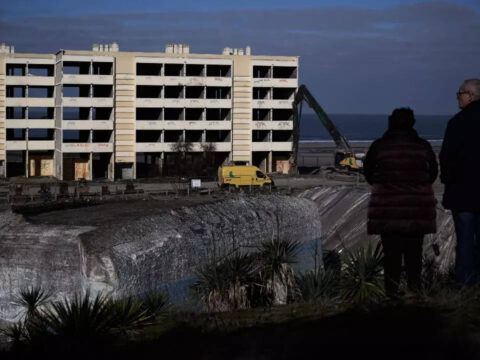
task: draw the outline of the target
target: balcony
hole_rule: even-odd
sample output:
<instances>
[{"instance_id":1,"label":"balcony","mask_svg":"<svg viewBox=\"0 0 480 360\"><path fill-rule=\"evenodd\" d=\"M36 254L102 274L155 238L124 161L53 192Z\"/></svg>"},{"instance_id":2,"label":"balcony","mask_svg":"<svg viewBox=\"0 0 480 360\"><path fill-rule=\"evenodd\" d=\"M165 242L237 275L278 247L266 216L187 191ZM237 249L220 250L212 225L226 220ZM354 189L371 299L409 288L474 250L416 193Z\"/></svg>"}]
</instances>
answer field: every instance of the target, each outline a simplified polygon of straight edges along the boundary
<instances>
[{"instance_id":1,"label":"balcony","mask_svg":"<svg viewBox=\"0 0 480 360\"><path fill-rule=\"evenodd\" d=\"M53 98L13 98L7 97L6 100L6 106L9 107L28 107L26 106L33 107L54 107L55 105L55 99Z\"/></svg>"},{"instance_id":2,"label":"balcony","mask_svg":"<svg viewBox=\"0 0 480 360\"><path fill-rule=\"evenodd\" d=\"M26 140L7 140L6 143L6 150L9 151L18 150L26 150L27 148L27 144Z\"/></svg>"},{"instance_id":3,"label":"balcony","mask_svg":"<svg viewBox=\"0 0 480 360\"><path fill-rule=\"evenodd\" d=\"M113 143L62 143L62 152L69 153L79 153L100 152L113 152Z\"/></svg>"},{"instance_id":4,"label":"balcony","mask_svg":"<svg viewBox=\"0 0 480 360\"><path fill-rule=\"evenodd\" d=\"M54 86L55 84L55 79L52 75L52 77L36 76L7 76L6 79L6 85L19 85L42 86Z\"/></svg>"},{"instance_id":5,"label":"balcony","mask_svg":"<svg viewBox=\"0 0 480 360\"><path fill-rule=\"evenodd\" d=\"M294 88L298 87L298 81L296 78L292 79L285 79L263 78L254 78L253 81L253 86L256 87L294 87Z\"/></svg>"},{"instance_id":6,"label":"balcony","mask_svg":"<svg viewBox=\"0 0 480 360\"><path fill-rule=\"evenodd\" d=\"M292 105L293 99L288 99L286 100L252 100L252 108L284 108L284 109L288 108L292 108Z\"/></svg>"},{"instance_id":7,"label":"balcony","mask_svg":"<svg viewBox=\"0 0 480 360\"><path fill-rule=\"evenodd\" d=\"M55 141L53 140L29 140L28 143L28 150L54 150L55 148Z\"/></svg>"},{"instance_id":8,"label":"balcony","mask_svg":"<svg viewBox=\"0 0 480 360\"><path fill-rule=\"evenodd\" d=\"M113 98L100 98L80 97L63 97L62 102L63 102L63 106L68 107L114 107L114 102Z\"/></svg>"},{"instance_id":9,"label":"balcony","mask_svg":"<svg viewBox=\"0 0 480 360\"><path fill-rule=\"evenodd\" d=\"M287 152L292 151L292 142L253 142L252 145L252 151L285 151Z\"/></svg>"},{"instance_id":10,"label":"balcony","mask_svg":"<svg viewBox=\"0 0 480 360\"><path fill-rule=\"evenodd\" d=\"M62 124L62 128L66 130L91 130L89 129L98 130L113 130L113 120L63 120Z\"/></svg>"},{"instance_id":11,"label":"balcony","mask_svg":"<svg viewBox=\"0 0 480 360\"><path fill-rule=\"evenodd\" d=\"M79 74L63 74L62 82L70 84L90 84L109 85L113 85L114 81L113 75L101 75Z\"/></svg>"},{"instance_id":12,"label":"balcony","mask_svg":"<svg viewBox=\"0 0 480 360\"><path fill-rule=\"evenodd\" d=\"M164 99L160 98L136 98L136 107L141 107L146 108L150 107L151 108L161 108L165 106L165 104ZM170 100L172 99L168 99L166 100Z\"/></svg>"},{"instance_id":13,"label":"balcony","mask_svg":"<svg viewBox=\"0 0 480 360\"><path fill-rule=\"evenodd\" d=\"M55 128L55 120L51 119L7 119L6 122L6 128Z\"/></svg>"},{"instance_id":14,"label":"balcony","mask_svg":"<svg viewBox=\"0 0 480 360\"><path fill-rule=\"evenodd\" d=\"M171 144L173 143L164 143L157 142L153 143L136 143L136 148L135 152L162 152L169 151L171 148Z\"/></svg>"}]
</instances>

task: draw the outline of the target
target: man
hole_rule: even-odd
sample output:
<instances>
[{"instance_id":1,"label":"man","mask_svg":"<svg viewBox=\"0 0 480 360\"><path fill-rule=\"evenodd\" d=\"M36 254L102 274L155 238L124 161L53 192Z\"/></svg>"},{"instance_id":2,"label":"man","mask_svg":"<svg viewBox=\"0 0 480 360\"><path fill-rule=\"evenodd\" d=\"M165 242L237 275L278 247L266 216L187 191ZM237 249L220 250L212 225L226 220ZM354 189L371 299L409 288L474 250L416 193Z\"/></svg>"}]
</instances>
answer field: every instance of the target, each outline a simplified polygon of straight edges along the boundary
<instances>
[{"instance_id":1,"label":"man","mask_svg":"<svg viewBox=\"0 0 480 360\"><path fill-rule=\"evenodd\" d=\"M444 208L451 209L457 238L455 271L456 270L456 281L461 285L469 286L474 285L480 280L480 194L480 153L477 139L480 135L480 79L470 79L464 81L457 93L458 106L461 110L448 122L440 155L441 180L445 185L443 200Z\"/></svg>"}]
</instances>

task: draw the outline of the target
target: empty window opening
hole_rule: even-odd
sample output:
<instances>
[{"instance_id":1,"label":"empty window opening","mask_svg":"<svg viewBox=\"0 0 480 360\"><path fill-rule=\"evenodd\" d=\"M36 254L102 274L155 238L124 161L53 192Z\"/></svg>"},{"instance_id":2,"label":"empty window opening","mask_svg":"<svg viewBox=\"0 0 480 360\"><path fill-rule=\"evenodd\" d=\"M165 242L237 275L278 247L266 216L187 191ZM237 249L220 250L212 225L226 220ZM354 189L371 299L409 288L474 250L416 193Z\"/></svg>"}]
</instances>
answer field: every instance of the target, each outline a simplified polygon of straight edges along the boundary
<instances>
[{"instance_id":1,"label":"empty window opening","mask_svg":"<svg viewBox=\"0 0 480 360\"><path fill-rule=\"evenodd\" d=\"M28 67L28 75L31 76L51 77L54 76L54 65L50 65L46 64L45 65L39 64L29 64Z\"/></svg>"},{"instance_id":2,"label":"empty window opening","mask_svg":"<svg viewBox=\"0 0 480 360\"><path fill-rule=\"evenodd\" d=\"M94 75L112 75L113 65L113 63L107 62L93 62L92 69Z\"/></svg>"},{"instance_id":3,"label":"empty window opening","mask_svg":"<svg viewBox=\"0 0 480 360\"><path fill-rule=\"evenodd\" d=\"M63 153L63 180L72 180L87 179L89 176L89 169L88 171L90 154L88 153Z\"/></svg>"},{"instance_id":4,"label":"empty window opening","mask_svg":"<svg viewBox=\"0 0 480 360\"><path fill-rule=\"evenodd\" d=\"M270 93L270 88L256 87L255 88L254 86L252 96L253 94L253 99L269 99L271 98Z\"/></svg>"},{"instance_id":5,"label":"empty window opening","mask_svg":"<svg viewBox=\"0 0 480 360\"><path fill-rule=\"evenodd\" d=\"M167 120L182 120L184 119L183 114L184 116L183 108L165 108L164 111L164 119Z\"/></svg>"},{"instance_id":6,"label":"empty window opening","mask_svg":"<svg viewBox=\"0 0 480 360\"><path fill-rule=\"evenodd\" d=\"M136 164L137 178L143 178L156 177L161 176L162 172L161 173L162 164L161 153L136 153Z\"/></svg>"},{"instance_id":7,"label":"empty window opening","mask_svg":"<svg viewBox=\"0 0 480 360\"><path fill-rule=\"evenodd\" d=\"M297 89L293 88L274 88L273 91L273 99L282 100L292 100L294 99L295 91Z\"/></svg>"},{"instance_id":8,"label":"empty window opening","mask_svg":"<svg viewBox=\"0 0 480 360\"><path fill-rule=\"evenodd\" d=\"M25 76L26 72L26 64L7 64L6 66L7 72L7 76Z\"/></svg>"},{"instance_id":9,"label":"empty window opening","mask_svg":"<svg viewBox=\"0 0 480 360\"><path fill-rule=\"evenodd\" d=\"M113 96L113 86L111 85L93 85L93 97L98 98L109 98Z\"/></svg>"},{"instance_id":10,"label":"empty window opening","mask_svg":"<svg viewBox=\"0 0 480 360\"><path fill-rule=\"evenodd\" d=\"M256 166L265 172L267 172L268 157L269 153L267 152L252 152L252 166Z\"/></svg>"},{"instance_id":11,"label":"empty window opening","mask_svg":"<svg viewBox=\"0 0 480 360\"><path fill-rule=\"evenodd\" d=\"M252 119L255 121L267 121L271 119L270 116L270 109L252 109Z\"/></svg>"},{"instance_id":12,"label":"empty window opening","mask_svg":"<svg viewBox=\"0 0 480 360\"><path fill-rule=\"evenodd\" d=\"M208 108L206 111L206 120L214 120L218 121L218 120L222 121L227 120L231 120L231 109L227 108Z\"/></svg>"},{"instance_id":13,"label":"empty window opening","mask_svg":"<svg viewBox=\"0 0 480 360\"><path fill-rule=\"evenodd\" d=\"M268 142L270 139L270 131L266 130L254 130L252 133L252 141L255 142Z\"/></svg>"},{"instance_id":14,"label":"empty window opening","mask_svg":"<svg viewBox=\"0 0 480 360\"><path fill-rule=\"evenodd\" d=\"M29 107L28 110L28 118L31 119L54 119L54 108L52 107Z\"/></svg>"},{"instance_id":15,"label":"empty window opening","mask_svg":"<svg viewBox=\"0 0 480 360\"><path fill-rule=\"evenodd\" d=\"M6 115L7 119L25 119L26 112L26 108L24 107L7 107L6 110Z\"/></svg>"},{"instance_id":16,"label":"empty window opening","mask_svg":"<svg viewBox=\"0 0 480 360\"><path fill-rule=\"evenodd\" d=\"M25 176L26 172L26 151L6 151L7 177Z\"/></svg>"},{"instance_id":17,"label":"empty window opening","mask_svg":"<svg viewBox=\"0 0 480 360\"><path fill-rule=\"evenodd\" d=\"M63 63L63 72L64 74L83 75L88 75L90 71L90 62L70 62L68 61Z\"/></svg>"},{"instance_id":18,"label":"empty window opening","mask_svg":"<svg viewBox=\"0 0 480 360\"><path fill-rule=\"evenodd\" d=\"M231 66L229 65L207 65L207 76L212 77L231 77Z\"/></svg>"},{"instance_id":19,"label":"empty window opening","mask_svg":"<svg viewBox=\"0 0 480 360\"><path fill-rule=\"evenodd\" d=\"M139 143L160 143L161 141L161 137L162 131L160 130L137 130L136 133L136 142Z\"/></svg>"},{"instance_id":20,"label":"empty window opening","mask_svg":"<svg viewBox=\"0 0 480 360\"><path fill-rule=\"evenodd\" d=\"M111 153L92 153L92 179L107 179L112 155Z\"/></svg>"},{"instance_id":21,"label":"empty window opening","mask_svg":"<svg viewBox=\"0 0 480 360\"><path fill-rule=\"evenodd\" d=\"M186 76L204 76L204 65L200 64L187 64L186 67Z\"/></svg>"},{"instance_id":22,"label":"empty window opening","mask_svg":"<svg viewBox=\"0 0 480 360\"><path fill-rule=\"evenodd\" d=\"M161 98L162 96L162 86L137 86L136 89L136 97L139 98Z\"/></svg>"},{"instance_id":23,"label":"empty window opening","mask_svg":"<svg viewBox=\"0 0 480 360\"><path fill-rule=\"evenodd\" d=\"M54 91L54 87L52 86L43 87L41 86L29 86L28 91L28 97L31 98L52 98L53 96Z\"/></svg>"},{"instance_id":24,"label":"empty window opening","mask_svg":"<svg viewBox=\"0 0 480 360\"><path fill-rule=\"evenodd\" d=\"M204 87L202 86L187 86L185 90L185 97L188 99L199 99L204 98Z\"/></svg>"},{"instance_id":25,"label":"empty window opening","mask_svg":"<svg viewBox=\"0 0 480 360\"><path fill-rule=\"evenodd\" d=\"M29 129L28 134L28 138L29 140L40 141L49 141L54 140L54 129Z\"/></svg>"},{"instance_id":26,"label":"empty window opening","mask_svg":"<svg viewBox=\"0 0 480 360\"><path fill-rule=\"evenodd\" d=\"M183 76L183 72L184 66L183 64L165 64L165 76Z\"/></svg>"},{"instance_id":27,"label":"empty window opening","mask_svg":"<svg viewBox=\"0 0 480 360\"><path fill-rule=\"evenodd\" d=\"M112 130L93 130L92 133L92 142L95 143L110 143L112 139Z\"/></svg>"},{"instance_id":28,"label":"empty window opening","mask_svg":"<svg viewBox=\"0 0 480 360\"><path fill-rule=\"evenodd\" d=\"M63 110L63 120L88 120L89 116L90 108L82 107L64 107Z\"/></svg>"},{"instance_id":29,"label":"empty window opening","mask_svg":"<svg viewBox=\"0 0 480 360\"><path fill-rule=\"evenodd\" d=\"M230 87L207 87L206 96L207 99L230 99L231 89Z\"/></svg>"},{"instance_id":30,"label":"empty window opening","mask_svg":"<svg viewBox=\"0 0 480 360\"><path fill-rule=\"evenodd\" d=\"M183 131L179 130L166 130L164 133L164 142L167 143L175 143L181 141L182 137Z\"/></svg>"},{"instance_id":31,"label":"empty window opening","mask_svg":"<svg viewBox=\"0 0 480 360\"><path fill-rule=\"evenodd\" d=\"M203 113L204 109L200 108L189 108L185 110L185 120L202 120L203 118Z\"/></svg>"},{"instance_id":32,"label":"empty window opening","mask_svg":"<svg viewBox=\"0 0 480 360\"><path fill-rule=\"evenodd\" d=\"M207 130L206 133L206 141L207 143L212 142L230 142L230 131L228 130Z\"/></svg>"},{"instance_id":33,"label":"empty window opening","mask_svg":"<svg viewBox=\"0 0 480 360\"><path fill-rule=\"evenodd\" d=\"M6 130L6 140L9 141L16 141L25 140L26 138L26 129L17 128L11 129L13 128L9 128L7 129Z\"/></svg>"},{"instance_id":34,"label":"empty window opening","mask_svg":"<svg viewBox=\"0 0 480 360\"><path fill-rule=\"evenodd\" d=\"M63 143L88 143L90 139L90 131L88 130L63 130Z\"/></svg>"},{"instance_id":35,"label":"empty window opening","mask_svg":"<svg viewBox=\"0 0 480 360\"><path fill-rule=\"evenodd\" d=\"M136 119L139 120L162 120L162 109L160 108L136 108Z\"/></svg>"},{"instance_id":36,"label":"empty window opening","mask_svg":"<svg viewBox=\"0 0 480 360\"><path fill-rule=\"evenodd\" d=\"M136 74L140 76L161 76L161 74L162 64L152 63L137 63L136 66Z\"/></svg>"},{"instance_id":37,"label":"empty window opening","mask_svg":"<svg viewBox=\"0 0 480 360\"><path fill-rule=\"evenodd\" d=\"M190 131L186 131L185 134L185 141L188 142L193 142L197 143L202 142L202 138L203 132L202 130L192 130Z\"/></svg>"},{"instance_id":38,"label":"empty window opening","mask_svg":"<svg viewBox=\"0 0 480 360\"><path fill-rule=\"evenodd\" d=\"M114 168L115 179L133 179L134 175L134 164L132 163L115 163Z\"/></svg>"},{"instance_id":39,"label":"empty window opening","mask_svg":"<svg viewBox=\"0 0 480 360\"><path fill-rule=\"evenodd\" d=\"M92 119L95 120L111 120L112 111L113 109L112 108L104 107L95 107L97 108L92 108Z\"/></svg>"},{"instance_id":40,"label":"empty window opening","mask_svg":"<svg viewBox=\"0 0 480 360\"><path fill-rule=\"evenodd\" d=\"M280 130L278 131L274 130L273 132L272 130L272 141L275 142L288 142L292 141L293 137L292 136L293 132L289 130L289 131Z\"/></svg>"},{"instance_id":41,"label":"empty window opening","mask_svg":"<svg viewBox=\"0 0 480 360\"><path fill-rule=\"evenodd\" d=\"M6 89L6 95L7 97L18 98L22 98L26 96L26 87L24 86L7 86Z\"/></svg>"},{"instance_id":42,"label":"empty window opening","mask_svg":"<svg viewBox=\"0 0 480 360\"><path fill-rule=\"evenodd\" d=\"M183 86L165 86L164 90L165 92L164 97L167 98L184 98L183 93Z\"/></svg>"},{"instance_id":43,"label":"empty window opening","mask_svg":"<svg viewBox=\"0 0 480 360\"><path fill-rule=\"evenodd\" d=\"M274 66L273 69L273 78L285 78L296 79L297 77L297 69L296 67L278 66Z\"/></svg>"},{"instance_id":44,"label":"empty window opening","mask_svg":"<svg viewBox=\"0 0 480 360\"><path fill-rule=\"evenodd\" d=\"M63 97L89 97L90 95L90 85L63 85Z\"/></svg>"},{"instance_id":45,"label":"empty window opening","mask_svg":"<svg viewBox=\"0 0 480 360\"><path fill-rule=\"evenodd\" d=\"M271 78L271 67L269 66L253 66L253 77L256 78Z\"/></svg>"},{"instance_id":46,"label":"empty window opening","mask_svg":"<svg viewBox=\"0 0 480 360\"><path fill-rule=\"evenodd\" d=\"M292 109L273 109L272 121L273 120L293 120L293 113Z\"/></svg>"}]
</instances>

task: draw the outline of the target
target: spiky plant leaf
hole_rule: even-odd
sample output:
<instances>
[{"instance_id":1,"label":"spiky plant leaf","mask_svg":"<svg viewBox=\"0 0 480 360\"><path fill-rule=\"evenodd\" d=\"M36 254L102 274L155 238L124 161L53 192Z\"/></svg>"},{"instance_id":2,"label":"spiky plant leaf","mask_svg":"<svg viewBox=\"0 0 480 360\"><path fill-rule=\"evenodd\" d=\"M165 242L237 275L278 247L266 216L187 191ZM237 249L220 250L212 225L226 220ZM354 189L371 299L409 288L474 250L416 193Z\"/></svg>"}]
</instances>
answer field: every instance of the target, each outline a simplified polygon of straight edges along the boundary
<instances>
[{"instance_id":1,"label":"spiky plant leaf","mask_svg":"<svg viewBox=\"0 0 480 360\"><path fill-rule=\"evenodd\" d=\"M19 293L15 298L14 303L25 308L27 318L28 317L34 315L38 311L40 307L44 306L50 299L50 294L39 286L34 286L21 289Z\"/></svg>"},{"instance_id":2,"label":"spiky plant leaf","mask_svg":"<svg viewBox=\"0 0 480 360\"><path fill-rule=\"evenodd\" d=\"M138 327L148 322L152 317L144 307L142 302L130 297L125 298L121 298L109 301L109 305L111 312L111 327L124 331Z\"/></svg>"},{"instance_id":3,"label":"spiky plant leaf","mask_svg":"<svg viewBox=\"0 0 480 360\"><path fill-rule=\"evenodd\" d=\"M320 269L317 271L309 271L303 274L296 276L296 280L301 299L306 302L314 303L328 299L332 299L337 297L339 292L339 276L337 272L333 270L326 270Z\"/></svg>"},{"instance_id":4,"label":"spiky plant leaf","mask_svg":"<svg viewBox=\"0 0 480 360\"><path fill-rule=\"evenodd\" d=\"M144 294L142 298L142 308L147 311L148 314L153 317L156 318L162 317L168 313L171 307L171 304L168 295L161 291L157 290L152 290Z\"/></svg>"}]
</instances>

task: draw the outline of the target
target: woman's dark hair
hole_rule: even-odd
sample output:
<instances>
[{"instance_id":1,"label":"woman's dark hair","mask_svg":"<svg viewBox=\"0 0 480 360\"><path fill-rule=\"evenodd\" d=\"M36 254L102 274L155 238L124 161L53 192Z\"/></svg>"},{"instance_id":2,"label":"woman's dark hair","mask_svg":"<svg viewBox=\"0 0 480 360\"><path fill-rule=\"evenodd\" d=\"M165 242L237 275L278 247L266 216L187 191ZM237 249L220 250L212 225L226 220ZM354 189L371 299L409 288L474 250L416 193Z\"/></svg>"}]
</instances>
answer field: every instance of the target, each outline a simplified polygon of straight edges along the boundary
<instances>
[{"instance_id":1,"label":"woman's dark hair","mask_svg":"<svg viewBox=\"0 0 480 360\"><path fill-rule=\"evenodd\" d=\"M412 128L415 123L414 113L412 109L408 108L396 108L388 118L388 130L407 130Z\"/></svg>"}]
</instances>

